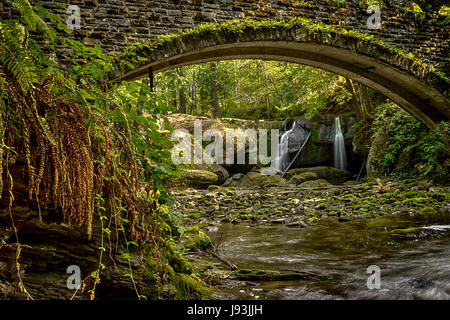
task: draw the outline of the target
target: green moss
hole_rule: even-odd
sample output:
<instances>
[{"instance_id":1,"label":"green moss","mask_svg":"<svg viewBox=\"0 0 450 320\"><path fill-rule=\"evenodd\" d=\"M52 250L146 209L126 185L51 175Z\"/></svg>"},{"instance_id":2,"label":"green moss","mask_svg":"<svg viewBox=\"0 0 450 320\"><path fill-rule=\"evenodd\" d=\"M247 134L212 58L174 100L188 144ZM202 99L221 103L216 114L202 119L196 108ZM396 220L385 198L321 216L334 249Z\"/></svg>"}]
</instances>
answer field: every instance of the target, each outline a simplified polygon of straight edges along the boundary
<instances>
[{"instance_id":1,"label":"green moss","mask_svg":"<svg viewBox=\"0 0 450 320\"><path fill-rule=\"evenodd\" d=\"M249 269L240 269L232 273L232 276L241 280L258 281L280 281L293 280L306 279L311 278L312 275L309 273L299 272L281 271L271 270Z\"/></svg>"},{"instance_id":2,"label":"green moss","mask_svg":"<svg viewBox=\"0 0 450 320\"><path fill-rule=\"evenodd\" d=\"M410 192L406 192L404 195L405 197L410 198L417 196L418 192L416 191L408 191Z\"/></svg>"},{"instance_id":3,"label":"green moss","mask_svg":"<svg viewBox=\"0 0 450 320\"><path fill-rule=\"evenodd\" d=\"M301 17L297 17L290 20L275 21L269 20L253 20L251 19L226 21L218 24L203 24L198 27L182 30L175 34L165 35L159 35L156 40L146 41L132 45L124 49L122 53L115 56L116 64L120 66L131 68L130 61L133 62L141 61L146 58L143 53L150 52L178 41L187 41L195 39L208 38L220 35L224 37L231 35L250 34L257 30L265 31L278 30L281 32L297 29L305 33L306 37L317 42L328 43L330 38L346 38L348 42L361 41L371 48L371 51L385 57L386 60L393 60L402 61L404 66L411 72L422 78L427 74L432 74L434 78L439 79L435 86L442 87L444 91L450 81L444 74L438 72L432 67L426 64L425 60L409 52L405 52L401 49L393 46L378 38L373 35L353 30L349 30L337 25L332 25L316 24L307 19ZM397 59L393 59L392 55L397 55Z\"/></svg>"},{"instance_id":4,"label":"green moss","mask_svg":"<svg viewBox=\"0 0 450 320\"><path fill-rule=\"evenodd\" d=\"M205 250L210 247L212 242L208 235L201 230L200 230L198 226L193 226L186 228L186 232L182 235L182 241L183 245L186 249L191 250L200 249Z\"/></svg>"},{"instance_id":5,"label":"green moss","mask_svg":"<svg viewBox=\"0 0 450 320\"><path fill-rule=\"evenodd\" d=\"M421 213L422 212L434 212L436 211L435 208L428 206L424 206L426 207L420 208Z\"/></svg>"},{"instance_id":6,"label":"green moss","mask_svg":"<svg viewBox=\"0 0 450 320\"><path fill-rule=\"evenodd\" d=\"M174 287L176 288L176 292L175 299L181 300L185 300L187 296L195 299L206 299L210 298L210 294L208 288L204 286L200 279L192 278L194 277L184 274L174 274Z\"/></svg>"},{"instance_id":7,"label":"green moss","mask_svg":"<svg viewBox=\"0 0 450 320\"><path fill-rule=\"evenodd\" d=\"M147 247L145 254L145 267L141 269L143 273L143 278L147 283L147 287L152 288L152 292L146 292L147 299L193 299L208 298L208 290L201 281L196 280L191 276L192 270L191 264L184 258L180 256L168 242L162 240L161 247L157 250L153 247Z\"/></svg>"},{"instance_id":8,"label":"green moss","mask_svg":"<svg viewBox=\"0 0 450 320\"><path fill-rule=\"evenodd\" d=\"M412 228L399 229L395 229L390 232L392 233L410 233L419 231L421 229L418 227L410 227Z\"/></svg>"}]
</instances>

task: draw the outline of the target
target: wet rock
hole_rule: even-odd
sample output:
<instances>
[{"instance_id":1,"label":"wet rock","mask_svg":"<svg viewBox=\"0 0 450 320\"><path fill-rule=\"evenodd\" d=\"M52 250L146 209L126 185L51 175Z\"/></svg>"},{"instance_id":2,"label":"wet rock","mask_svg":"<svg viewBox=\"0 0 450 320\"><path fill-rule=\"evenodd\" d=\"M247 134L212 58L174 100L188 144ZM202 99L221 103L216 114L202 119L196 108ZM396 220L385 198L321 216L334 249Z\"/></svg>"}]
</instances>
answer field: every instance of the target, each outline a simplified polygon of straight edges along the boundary
<instances>
[{"instance_id":1,"label":"wet rock","mask_svg":"<svg viewBox=\"0 0 450 320\"><path fill-rule=\"evenodd\" d=\"M284 224L286 221L286 219L282 218L278 218L280 219L276 219L270 220L270 223L275 224Z\"/></svg>"},{"instance_id":2,"label":"wet rock","mask_svg":"<svg viewBox=\"0 0 450 320\"><path fill-rule=\"evenodd\" d=\"M281 271L271 270L249 269L240 269L233 272L231 276L239 280L256 281L278 281L299 280L314 278L314 274L308 272L296 271Z\"/></svg>"},{"instance_id":3,"label":"wet rock","mask_svg":"<svg viewBox=\"0 0 450 320\"><path fill-rule=\"evenodd\" d=\"M300 221L294 221L287 223L286 224L287 227L307 227L307 224L305 222L298 220Z\"/></svg>"}]
</instances>

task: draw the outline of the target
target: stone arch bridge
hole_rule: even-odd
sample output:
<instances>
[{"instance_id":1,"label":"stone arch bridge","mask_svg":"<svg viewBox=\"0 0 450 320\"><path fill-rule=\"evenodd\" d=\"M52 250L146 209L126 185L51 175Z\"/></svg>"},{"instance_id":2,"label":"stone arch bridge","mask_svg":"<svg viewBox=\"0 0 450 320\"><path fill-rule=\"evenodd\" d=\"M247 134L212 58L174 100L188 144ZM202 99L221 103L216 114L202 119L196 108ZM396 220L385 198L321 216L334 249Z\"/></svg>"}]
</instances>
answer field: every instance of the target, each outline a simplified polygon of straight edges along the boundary
<instances>
[{"instance_id":1,"label":"stone arch bridge","mask_svg":"<svg viewBox=\"0 0 450 320\"><path fill-rule=\"evenodd\" d=\"M205 25L168 36L160 37L158 40L130 47L116 58L116 70L114 75L115 81L136 79L148 76L153 77L153 73L192 64L228 59L251 58L287 61L309 65L330 71L358 81L383 93L431 128L437 121L450 119L448 79L425 63L371 35L332 26L313 24L307 19L296 18L288 21L274 22L247 20Z\"/></svg>"},{"instance_id":2,"label":"stone arch bridge","mask_svg":"<svg viewBox=\"0 0 450 320\"><path fill-rule=\"evenodd\" d=\"M417 1L424 9L425 13L418 15L411 11L412 2L408 0L383 0L381 7L381 29L368 30L367 21L372 13L367 12L367 0L168 0L66 0L44 0L36 2L47 8L64 16L68 5L78 5L81 10L81 28L74 30L73 37L88 45L99 44L108 52L126 52L118 55L116 74L112 75L116 80L133 79L180 66L202 62L225 59L244 58L274 59L302 63L329 70L356 80L382 92L430 127L438 121L450 119L449 92L449 26L441 22L445 19L437 11L447 1ZM0 10L8 15L14 14L0 2ZM138 55L147 60L132 61ZM135 66L123 65L122 61L129 61Z\"/></svg>"}]
</instances>

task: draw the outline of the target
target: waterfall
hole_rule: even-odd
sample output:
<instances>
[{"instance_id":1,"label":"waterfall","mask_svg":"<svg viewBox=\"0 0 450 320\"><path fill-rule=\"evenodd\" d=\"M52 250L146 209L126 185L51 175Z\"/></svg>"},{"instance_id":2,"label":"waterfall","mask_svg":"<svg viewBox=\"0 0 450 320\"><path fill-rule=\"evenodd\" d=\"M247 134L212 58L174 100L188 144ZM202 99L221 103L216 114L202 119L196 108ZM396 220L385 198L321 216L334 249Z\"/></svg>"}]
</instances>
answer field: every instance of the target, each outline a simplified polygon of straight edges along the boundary
<instances>
[{"instance_id":1,"label":"waterfall","mask_svg":"<svg viewBox=\"0 0 450 320\"><path fill-rule=\"evenodd\" d=\"M290 159L289 156L289 137L290 133L294 130L297 122L297 119L293 124L291 129L287 131L282 134L279 142L278 149L276 152L274 160L271 163L271 167L278 171L279 172L283 173L289 164Z\"/></svg>"},{"instance_id":2,"label":"waterfall","mask_svg":"<svg viewBox=\"0 0 450 320\"><path fill-rule=\"evenodd\" d=\"M335 129L334 150L334 164L335 168L342 169L346 169L346 155L344 139L341 128L340 120L338 116L335 119Z\"/></svg>"}]
</instances>

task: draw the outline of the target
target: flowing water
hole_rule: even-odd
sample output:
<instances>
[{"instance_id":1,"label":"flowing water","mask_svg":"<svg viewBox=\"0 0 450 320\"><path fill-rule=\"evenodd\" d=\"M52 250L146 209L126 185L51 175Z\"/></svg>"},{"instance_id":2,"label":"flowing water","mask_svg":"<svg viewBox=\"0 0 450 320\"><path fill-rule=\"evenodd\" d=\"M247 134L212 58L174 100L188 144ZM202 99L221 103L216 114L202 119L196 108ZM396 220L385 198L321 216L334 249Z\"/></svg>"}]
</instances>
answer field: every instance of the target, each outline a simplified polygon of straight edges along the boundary
<instances>
[{"instance_id":1,"label":"flowing water","mask_svg":"<svg viewBox=\"0 0 450 320\"><path fill-rule=\"evenodd\" d=\"M275 157L271 164L271 167L277 170L277 172L284 172L289 164L290 160L289 153L289 137L292 132L295 128L297 123L297 119L293 124L291 129L287 131L282 134L279 142L278 149L276 153Z\"/></svg>"},{"instance_id":2,"label":"flowing water","mask_svg":"<svg viewBox=\"0 0 450 320\"><path fill-rule=\"evenodd\" d=\"M344 223L332 218L326 218L307 228L291 228L280 225L269 226L245 224L225 224L214 227L208 232L215 243L222 239L219 252L221 256L241 268L279 270L302 270L317 273L318 279L292 281L262 282L241 286L234 284L223 285L214 295L216 299L450 299L450 217L449 212L411 216L407 214L386 216L376 219L354 218ZM376 264L381 270L381 290L371 290L367 289L367 267ZM393 229L411 228L412 227L424 227L414 233L391 233Z\"/></svg>"},{"instance_id":3,"label":"flowing water","mask_svg":"<svg viewBox=\"0 0 450 320\"><path fill-rule=\"evenodd\" d=\"M340 121L339 117L335 117L335 129L334 150L334 164L335 168L342 169L346 169L346 162L347 164L344 138L342 133Z\"/></svg>"}]
</instances>

